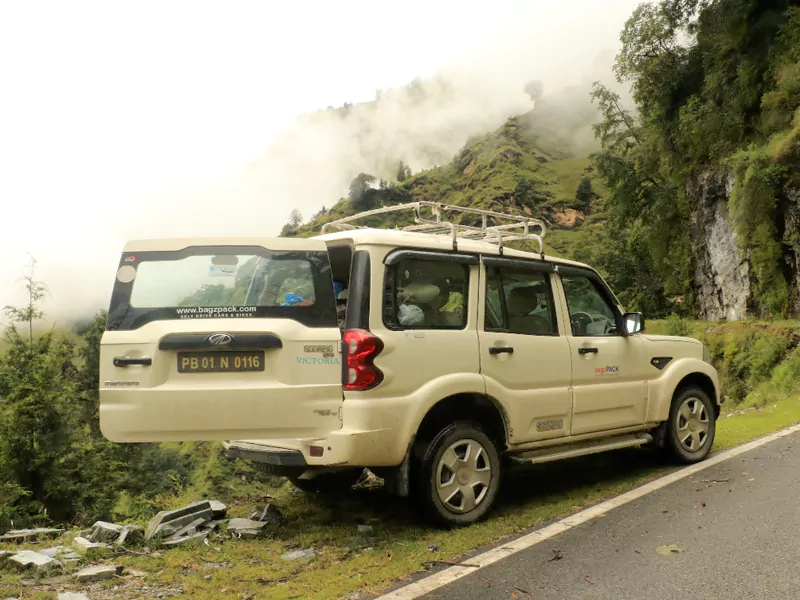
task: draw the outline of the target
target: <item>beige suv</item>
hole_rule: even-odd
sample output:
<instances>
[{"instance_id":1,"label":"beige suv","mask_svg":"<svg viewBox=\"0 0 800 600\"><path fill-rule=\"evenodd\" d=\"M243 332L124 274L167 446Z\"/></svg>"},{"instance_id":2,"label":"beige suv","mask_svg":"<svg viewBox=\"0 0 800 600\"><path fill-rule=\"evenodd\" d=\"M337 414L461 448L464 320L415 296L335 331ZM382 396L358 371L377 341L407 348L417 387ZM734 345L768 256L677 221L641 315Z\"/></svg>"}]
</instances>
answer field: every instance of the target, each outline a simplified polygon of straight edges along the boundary
<instances>
[{"instance_id":1,"label":"beige suv","mask_svg":"<svg viewBox=\"0 0 800 600\"><path fill-rule=\"evenodd\" d=\"M718 378L701 343L694 339L645 334L642 314L626 312L598 273L589 266L543 255L544 224L533 219L430 203L416 203L372 211L328 224L333 231L311 238L147 240L127 243L119 264L101 351L100 424L105 437L116 442L224 440L230 455L250 460L289 477L299 488L318 491L349 487L368 469L383 479L392 493L410 497L442 524L468 524L486 515L495 501L504 468L510 463L538 463L645 444L661 447L683 463L704 460L712 447L720 408ZM410 211L410 224L391 230L358 226L381 211L383 219L399 219ZM516 241L539 247L539 252L514 251L505 244Z\"/></svg>"}]
</instances>

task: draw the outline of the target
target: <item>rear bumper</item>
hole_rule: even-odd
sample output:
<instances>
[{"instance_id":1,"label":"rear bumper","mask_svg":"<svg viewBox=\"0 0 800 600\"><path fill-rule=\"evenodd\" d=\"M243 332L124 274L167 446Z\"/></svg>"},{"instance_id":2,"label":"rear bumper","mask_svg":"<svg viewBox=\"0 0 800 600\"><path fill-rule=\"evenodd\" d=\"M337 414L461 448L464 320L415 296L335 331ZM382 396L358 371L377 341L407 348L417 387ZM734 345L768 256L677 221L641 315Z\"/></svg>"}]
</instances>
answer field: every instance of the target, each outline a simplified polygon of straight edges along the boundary
<instances>
[{"instance_id":1,"label":"rear bumper","mask_svg":"<svg viewBox=\"0 0 800 600\"><path fill-rule=\"evenodd\" d=\"M240 441L233 441L222 444L226 447L229 457L244 459L260 463L283 467L306 467L307 463L303 454L300 450L296 450L263 445Z\"/></svg>"}]
</instances>

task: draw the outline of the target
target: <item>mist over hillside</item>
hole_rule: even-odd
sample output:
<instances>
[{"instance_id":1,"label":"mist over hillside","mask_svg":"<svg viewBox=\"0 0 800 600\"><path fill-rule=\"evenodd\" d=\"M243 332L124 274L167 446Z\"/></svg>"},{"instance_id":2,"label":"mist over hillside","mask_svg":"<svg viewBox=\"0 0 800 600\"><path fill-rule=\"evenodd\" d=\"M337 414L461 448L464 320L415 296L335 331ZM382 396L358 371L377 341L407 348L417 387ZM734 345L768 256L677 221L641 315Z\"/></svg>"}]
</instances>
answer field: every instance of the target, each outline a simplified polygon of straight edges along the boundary
<instances>
[{"instance_id":1,"label":"mist over hillside","mask_svg":"<svg viewBox=\"0 0 800 600\"><path fill-rule=\"evenodd\" d=\"M498 128L511 116L552 109L554 116L547 124L551 131L541 136L541 144L569 147L578 154L592 148L593 138L589 126L593 112L587 93L592 80L611 80L611 67L618 48L618 33L637 2L623 1L610 7L588 3L579 20L567 15L576 8L544 5L530 12L539 18L516 21L511 14L506 26L464 44L469 50L451 57L431 71L405 85L376 91L372 98L353 98L353 102L299 115L265 143L264 155L238 168L209 174L130 198L127 180L116 180L109 189L102 210L83 213L79 202L63 202L54 208L54 222L46 238L34 235L0 243L7 260L0 266L0 306L25 301L18 279L25 273L26 250L39 259L38 276L48 283L50 292L43 306L51 322L81 319L106 306L121 248L127 239L200 236L277 236L293 208L299 209L305 220L344 196L353 177L362 171L389 179L401 159L414 173L447 163L470 139ZM543 94L535 102L524 90L530 80L540 80ZM139 177L131 164L131 182Z\"/></svg>"}]
</instances>

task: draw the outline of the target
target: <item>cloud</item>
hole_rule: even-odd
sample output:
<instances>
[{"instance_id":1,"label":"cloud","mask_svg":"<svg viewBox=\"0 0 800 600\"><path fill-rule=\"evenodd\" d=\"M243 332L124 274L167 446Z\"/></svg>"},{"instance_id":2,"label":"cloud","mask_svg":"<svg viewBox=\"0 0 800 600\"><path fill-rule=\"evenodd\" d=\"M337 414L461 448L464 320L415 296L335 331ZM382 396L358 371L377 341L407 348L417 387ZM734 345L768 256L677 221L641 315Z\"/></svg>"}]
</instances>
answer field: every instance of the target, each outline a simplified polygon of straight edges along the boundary
<instances>
[{"instance_id":1,"label":"cloud","mask_svg":"<svg viewBox=\"0 0 800 600\"><path fill-rule=\"evenodd\" d=\"M360 171L391 178L400 159L417 171L447 162L469 138L498 127L508 117L528 111L534 104L523 88L531 78L543 82L543 102L570 86L584 86L595 79L611 80L610 68L624 22L638 1L509 2L432 8L425 4L380 8L368 3L325 12L325 22L281 28L276 23L301 23L300 8L281 8L299 13L271 18L268 36L262 35L260 20L273 17L258 4L238 9L235 15L195 14L189 8L172 10L156 19L154 14L124 15L116 24L127 45L103 64L103 48L115 49L117 30L100 28L99 46L91 44L91 20L82 33L56 26L54 16L45 28L44 49L0 72L15 84L0 129L14 134L0 142L0 163L9 173L0 184L12 232L0 238L0 305L24 301L17 279L24 274L28 251L39 260L39 276L48 282L52 296L45 306L52 318L70 319L106 307L121 247L126 239L149 237L228 236L276 236L294 207L307 217L346 194L349 183ZM93 68L73 80L62 73L55 84L34 89L52 59L62 71L88 62ZM41 19L32 12L17 38L22 45ZM74 57L58 55L73 45L80 50ZM347 100L354 102L349 109L327 110Z\"/></svg>"}]
</instances>

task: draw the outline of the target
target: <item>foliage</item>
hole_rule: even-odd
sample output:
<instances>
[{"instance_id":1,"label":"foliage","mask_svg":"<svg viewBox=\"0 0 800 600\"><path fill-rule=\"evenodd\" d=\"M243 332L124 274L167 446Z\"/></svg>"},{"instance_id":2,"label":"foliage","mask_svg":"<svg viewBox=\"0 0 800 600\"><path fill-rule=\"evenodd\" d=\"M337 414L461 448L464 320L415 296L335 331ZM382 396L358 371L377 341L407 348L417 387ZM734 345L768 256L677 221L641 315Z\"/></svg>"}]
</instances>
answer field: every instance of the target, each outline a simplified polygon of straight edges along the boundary
<instances>
[{"instance_id":1,"label":"foliage","mask_svg":"<svg viewBox=\"0 0 800 600\"><path fill-rule=\"evenodd\" d=\"M348 197L352 206L357 209L361 210L365 210L373 206L371 201L372 195L367 193L375 188L371 187L376 180L374 176L360 172L350 183Z\"/></svg>"},{"instance_id":2,"label":"foliage","mask_svg":"<svg viewBox=\"0 0 800 600\"><path fill-rule=\"evenodd\" d=\"M6 347L0 358L0 531L9 527L12 520L17 527L38 523L84 523L103 518L112 518L121 491L141 500L167 489L175 489L168 482L188 478L192 462L158 445L119 445L108 442L99 431L98 408L99 358L100 340L105 328L106 314L101 312L91 323L78 343L50 332L25 340L13 325L5 330ZM39 316L36 294L29 294L30 305L17 309L17 314ZM28 289L41 289L42 285L31 276L27 281Z\"/></svg>"},{"instance_id":3,"label":"foliage","mask_svg":"<svg viewBox=\"0 0 800 600\"><path fill-rule=\"evenodd\" d=\"M800 155L794 120L800 101L800 15L788 0L716 0L664 0L639 6L627 22L621 35L622 47L613 69L619 81L631 84L636 111L624 108L618 95L598 83L592 95L603 115L595 130L602 147L594 158L611 191L605 200L609 218L630 224L636 222L646 231L648 251L667 295L683 295L692 301L693 245L690 226L694 206L686 194L687 183L710 169L730 171L735 177L731 215L741 243L742 256L750 262L756 314L786 314L792 301L787 282L786 255L790 251L781 238L791 203L786 192L796 184Z\"/></svg>"},{"instance_id":4,"label":"foliage","mask_svg":"<svg viewBox=\"0 0 800 600\"><path fill-rule=\"evenodd\" d=\"M27 323L29 331L29 344L33 346L33 325L36 320L41 318L45 315L37 306L38 302L42 299L47 288L43 282L34 279L35 273L36 260L32 256L29 274L24 278L26 291L28 296L28 304L23 307L5 306L4 311L7 318L13 323Z\"/></svg>"},{"instance_id":5,"label":"foliage","mask_svg":"<svg viewBox=\"0 0 800 600\"><path fill-rule=\"evenodd\" d=\"M411 177L412 173L411 168L407 165L400 161L397 171L396 176L396 180L401 183L405 181Z\"/></svg>"},{"instance_id":6,"label":"foliage","mask_svg":"<svg viewBox=\"0 0 800 600\"><path fill-rule=\"evenodd\" d=\"M576 197L577 207L586 214L590 212L595 195L592 188L591 179L585 175L581 180L581 181L576 191Z\"/></svg>"}]
</instances>

